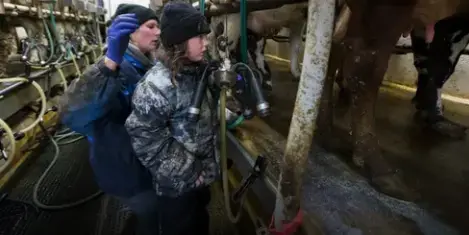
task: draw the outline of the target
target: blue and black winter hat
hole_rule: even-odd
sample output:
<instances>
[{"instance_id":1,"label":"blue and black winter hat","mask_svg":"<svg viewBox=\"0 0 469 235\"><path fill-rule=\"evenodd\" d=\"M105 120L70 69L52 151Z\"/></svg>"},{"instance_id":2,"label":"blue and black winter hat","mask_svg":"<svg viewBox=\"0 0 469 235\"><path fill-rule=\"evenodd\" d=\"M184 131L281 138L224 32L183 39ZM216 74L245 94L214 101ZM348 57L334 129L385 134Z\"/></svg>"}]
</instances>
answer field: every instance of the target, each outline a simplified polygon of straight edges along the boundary
<instances>
[{"instance_id":1,"label":"blue and black winter hat","mask_svg":"<svg viewBox=\"0 0 469 235\"><path fill-rule=\"evenodd\" d=\"M196 36L210 33L210 28L205 17L196 9L191 5L187 3L179 2L173 2L165 5L161 17L161 21L160 25L161 29L160 40L164 47L169 47L175 45L180 44L189 39Z\"/></svg>"}]
</instances>

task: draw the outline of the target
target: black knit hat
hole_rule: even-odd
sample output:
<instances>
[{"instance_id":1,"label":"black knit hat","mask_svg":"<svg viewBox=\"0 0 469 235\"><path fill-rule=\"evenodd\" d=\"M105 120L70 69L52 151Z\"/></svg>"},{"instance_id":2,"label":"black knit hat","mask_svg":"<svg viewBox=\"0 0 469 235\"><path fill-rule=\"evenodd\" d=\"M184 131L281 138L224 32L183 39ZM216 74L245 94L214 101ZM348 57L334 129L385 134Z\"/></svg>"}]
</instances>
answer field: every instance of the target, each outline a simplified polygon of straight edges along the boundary
<instances>
[{"instance_id":1,"label":"black knit hat","mask_svg":"<svg viewBox=\"0 0 469 235\"><path fill-rule=\"evenodd\" d=\"M115 19L118 15L131 13L135 14L139 24L140 25L144 24L146 21L154 19L155 20L159 22L159 20L155 12L149 8L140 5L132 4L119 4L116 10L114 15L111 20L111 21Z\"/></svg>"},{"instance_id":2,"label":"black knit hat","mask_svg":"<svg viewBox=\"0 0 469 235\"><path fill-rule=\"evenodd\" d=\"M173 2L165 5L162 12L161 21L160 25L161 29L160 39L164 47L168 47L174 45L180 44L189 39L196 36L210 33L210 28L204 16L190 4L181 2Z\"/></svg>"}]
</instances>

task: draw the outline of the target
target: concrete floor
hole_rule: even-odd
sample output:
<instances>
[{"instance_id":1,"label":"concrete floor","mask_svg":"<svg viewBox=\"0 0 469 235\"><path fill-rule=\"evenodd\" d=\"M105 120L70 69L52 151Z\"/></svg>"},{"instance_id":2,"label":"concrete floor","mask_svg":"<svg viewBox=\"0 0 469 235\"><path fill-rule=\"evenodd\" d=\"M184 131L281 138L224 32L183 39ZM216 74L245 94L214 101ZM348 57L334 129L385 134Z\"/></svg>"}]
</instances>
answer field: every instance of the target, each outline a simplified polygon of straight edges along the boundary
<instances>
[{"instance_id":1,"label":"concrete floor","mask_svg":"<svg viewBox=\"0 0 469 235\"><path fill-rule=\"evenodd\" d=\"M376 109L376 116L378 133L380 144L386 159L404 173L406 182L423 196L423 200L417 203L421 207L448 224L456 228L463 234L469 234L469 203L467 199L469 195L469 140L453 140L432 134L422 130L413 121L414 110L410 101L413 94L393 91L389 89L381 89ZM293 82L286 63L281 62L269 61L270 67L275 69L273 80L273 92L271 98L272 111L273 115L263 120L283 136L287 136L296 95L297 82ZM333 152L339 153L342 160L350 158L350 142L348 132L346 128L348 122L345 114L344 118L335 118L335 138L339 144ZM448 107L445 113L447 118L469 127L469 117L451 111L452 107ZM423 234L421 233L408 233L412 234Z\"/></svg>"},{"instance_id":2,"label":"concrete floor","mask_svg":"<svg viewBox=\"0 0 469 235\"><path fill-rule=\"evenodd\" d=\"M339 160L347 159L348 134L345 128L347 121L339 118L335 137L340 144L335 152L340 153L335 155L322 151L308 167L305 191L311 192L306 199L307 208L316 212L327 211L326 218L333 211L338 211L342 220L346 217L347 223L361 229L362 233L350 230L344 232L337 229L327 234L363 234L378 235L433 234L437 235L456 234L443 226L436 226L439 222L428 218L427 212L437 216L440 220L459 230L461 234L469 234L469 203L466 199L469 195L469 140L455 141L434 136L422 131L412 123L413 108L410 102L411 95L382 90L377 107L377 123L378 133L386 159L401 169L405 174L407 183L423 195L423 200L417 206L427 209L425 213L414 205L396 201L376 194L359 176L346 176L352 180L343 183L343 172L352 171ZM63 212L36 212L34 216L28 216L28 222L21 227L29 232L13 231L9 234L131 234L127 225L128 214L118 202L108 197L104 197L83 207ZM76 190L72 198L80 198L96 190L95 184L89 186L91 173L87 161L87 148L85 142L64 147L60 162L53 179L54 190L48 194L50 200L56 203L71 197L70 191ZM271 68L275 68L273 81L274 89L271 100L273 114L263 120L284 137L287 136L296 93L297 82L292 81L287 64L270 61ZM22 178L17 186L11 189L9 198L30 204L32 186L51 159L51 150L49 146ZM215 196L210 208L212 219L212 234L233 234L234 229L224 215L223 204L219 196ZM469 117L446 111L447 116L453 120L469 126ZM70 170L70 162L65 159L80 160L79 174ZM63 181L72 182L88 185L77 188L68 184L56 184ZM396 217L395 210L408 211L407 216L402 217L400 211ZM422 226L431 228L431 231L423 232ZM368 196L357 196L357 190ZM330 225L336 221L322 221ZM419 229L414 228L417 222ZM354 217L362 217L360 221ZM347 203L341 205L338 201Z\"/></svg>"}]
</instances>

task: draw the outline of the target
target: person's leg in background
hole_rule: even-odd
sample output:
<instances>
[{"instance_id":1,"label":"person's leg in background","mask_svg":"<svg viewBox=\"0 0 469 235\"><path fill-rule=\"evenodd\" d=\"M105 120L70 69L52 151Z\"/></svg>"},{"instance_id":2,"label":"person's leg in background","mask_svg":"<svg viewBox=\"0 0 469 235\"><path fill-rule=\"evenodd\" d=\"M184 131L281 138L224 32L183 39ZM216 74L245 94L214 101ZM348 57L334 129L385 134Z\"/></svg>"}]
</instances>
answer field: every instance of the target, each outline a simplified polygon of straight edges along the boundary
<instances>
[{"instance_id":1,"label":"person's leg in background","mask_svg":"<svg viewBox=\"0 0 469 235\"><path fill-rule=\"evenodd\" d=\"M149 190L138 194L129 198L119 198L125 205L129 207L132 212L136 217L137 221L136 228L136 235L159 235L158 216L158 205L157 200L158 198L155 191Z\"/></svg>"}]
</instances>

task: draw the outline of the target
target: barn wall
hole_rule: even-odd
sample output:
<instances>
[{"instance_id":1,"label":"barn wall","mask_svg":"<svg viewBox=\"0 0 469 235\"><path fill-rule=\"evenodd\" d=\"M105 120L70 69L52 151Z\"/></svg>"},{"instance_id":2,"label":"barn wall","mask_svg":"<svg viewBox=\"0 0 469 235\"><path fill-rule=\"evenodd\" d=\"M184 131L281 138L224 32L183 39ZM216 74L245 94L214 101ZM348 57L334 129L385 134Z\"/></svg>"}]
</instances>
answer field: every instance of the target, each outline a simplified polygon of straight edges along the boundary
<instances>
[{"instance_id":1,"label":"barn wall","mask_svg":"<svg viewBox=\"0 0 469 235\"><path fill-rule=\"evenodd\" d=\"M412 54L407 54L405 55L393 55L389 63L388 70L385 77L386 81L415 88L415 84L417 77L417 72L413 64L413 58ZM469 99L469 56L463 55L461 57L454 73L450 79L445 85L443 90L445 94L462 98L466 98ZM289 43L278 43L272 40L268 40L265 52L267 56L271 55L277 57L287 60L289 60ZM287 36L288 34L288 30L283 30L280 34ZM299 55L301 61L304 55Z\"/></svg>"}]
</instances>

